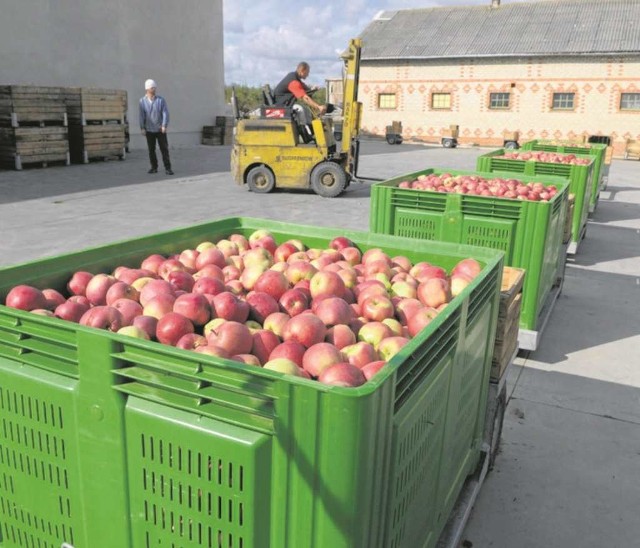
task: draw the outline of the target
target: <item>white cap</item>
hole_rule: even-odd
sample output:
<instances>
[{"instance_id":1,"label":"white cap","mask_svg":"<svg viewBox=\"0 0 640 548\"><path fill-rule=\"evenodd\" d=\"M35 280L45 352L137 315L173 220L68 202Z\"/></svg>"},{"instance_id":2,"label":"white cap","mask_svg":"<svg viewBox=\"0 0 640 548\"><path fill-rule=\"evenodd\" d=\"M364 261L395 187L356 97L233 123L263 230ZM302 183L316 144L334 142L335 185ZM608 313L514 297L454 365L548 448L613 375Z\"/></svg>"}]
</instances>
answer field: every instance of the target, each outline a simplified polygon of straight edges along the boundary
<instances>
[{"instance_id":1,"label":"white cap","mask_svg":"<svg viewBox=\"0 0 640 548\"><path fill-rule=\"evenodd\" d=\"M145 90L148 90L152 88L156 88L157 86L156 82L152 79L147 79L145 82Z\"/></svg>"}]
</instances>

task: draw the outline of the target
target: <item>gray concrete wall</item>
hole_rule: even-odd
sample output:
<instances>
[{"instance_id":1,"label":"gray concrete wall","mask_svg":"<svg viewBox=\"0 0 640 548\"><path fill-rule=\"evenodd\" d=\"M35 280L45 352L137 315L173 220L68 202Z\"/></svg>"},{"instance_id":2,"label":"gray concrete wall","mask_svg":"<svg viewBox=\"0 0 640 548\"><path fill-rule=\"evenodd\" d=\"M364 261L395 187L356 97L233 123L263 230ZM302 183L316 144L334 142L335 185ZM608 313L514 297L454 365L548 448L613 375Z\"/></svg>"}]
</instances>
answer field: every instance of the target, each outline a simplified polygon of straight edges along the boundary
<instances>
[{"instance_id":1,"label":"gray concrete wall","mask_svg":"<svg viewBox=\"0 0 640 548\"><path fill-rule=\"evenodd\" d=\"M131 128L131 148L140 148L145 146L139 131L137 108L138 100L144 93L144 80L151 77L158 82L158 93L167 99L171 115L169 140L172 147L191 145L199 142L201 126L212 124L215 116L225 113L224 89L222 0L190 0L186 3L169 0L108 0L4 0L2 4L0 23L0 84L21 84L118 88L127 90L129 99L129 120Z\"/></svg>"}]
</instances>

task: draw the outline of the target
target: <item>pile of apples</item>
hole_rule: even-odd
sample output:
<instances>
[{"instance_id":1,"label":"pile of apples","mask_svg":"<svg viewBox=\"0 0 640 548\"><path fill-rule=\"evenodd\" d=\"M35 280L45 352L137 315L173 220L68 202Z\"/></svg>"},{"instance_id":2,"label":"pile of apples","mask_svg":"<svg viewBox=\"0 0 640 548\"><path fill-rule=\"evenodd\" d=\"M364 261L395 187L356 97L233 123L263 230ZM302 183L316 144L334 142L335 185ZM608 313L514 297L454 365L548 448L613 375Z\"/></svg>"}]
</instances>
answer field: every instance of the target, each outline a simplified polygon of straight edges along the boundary
<instances>
[{"instance_id":1,"label":"pile of apples","mask_svg":"<svg viewBox=\"0 0 640 548\"><path fill-rule=\"evenodd\" d=\"M557 187L553 185L546 185L540 182L533 182L525 183L516 179L508 179L497 177L489 179L476 175L454 175L447 173L423 175L412 181L403 181L398 184L398 188L433 191L437 192L499 197L504 198L535 201L548 202L557 194Z\"/></svg>"},{"instance_id":2,"label":"pile of apples","mask_svg":"<svg viewBox=\"0 0 640 548\"><path fill-rule=\"evenodd\" d=\"M259 229L246 236L234 234L215 243L206 241L172 256L153 254L145 258L137 268L119 266L111 274L76 271L67 282L65 294L51 288L40 289L27 285L14 286L6 296L6 306L174 346L180 348L340 386L360 386L375 375L394 355L436 317L449 301L463 290L481 270L480 264L472 258L461 260L449 274L441 267L424 262L413 263L405 256L391 257L380 248L370 249L363 253L346 237L334 237L327 249L307 248L301 241L292 239L278 245L270 231Z\"/></svg>"},{"instance_id":3,"label":"pile of apples","mask_svg":"<svg viewBox=\"0 0 640 548\"><path fill-rule=\"evenodd\" d=\"M588 165L591 161L591 159L577 157L573 154L565 154L553 152L535 151L525 151L521 152L509 152L499 156L494 156L494 158L530 161L534 161L550 163L556 163L574 165Z\"/></svg>"}]
</instances>

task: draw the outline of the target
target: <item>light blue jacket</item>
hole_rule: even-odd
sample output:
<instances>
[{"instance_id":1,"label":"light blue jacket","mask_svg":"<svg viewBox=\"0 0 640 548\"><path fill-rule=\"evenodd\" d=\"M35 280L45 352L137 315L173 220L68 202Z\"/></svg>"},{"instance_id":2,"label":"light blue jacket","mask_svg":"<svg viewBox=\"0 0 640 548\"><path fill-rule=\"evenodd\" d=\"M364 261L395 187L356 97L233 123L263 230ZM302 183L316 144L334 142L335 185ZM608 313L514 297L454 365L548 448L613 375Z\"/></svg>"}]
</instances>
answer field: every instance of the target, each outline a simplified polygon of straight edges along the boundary
<instances>
[{"instance_id":1,"label":"light blue jacket","mask_svg":"<svg viewBox=\"0 0 640 548\"><path fill-rule=\"evenodd\" d=\"M145 94L139 101L139 116L140 128L149 132L156 133L160 132L162 127L168 127L169 123L169 112L166 101L163 97L156 95L153 101L150 101Z\"/></svg>"}]
</instances>

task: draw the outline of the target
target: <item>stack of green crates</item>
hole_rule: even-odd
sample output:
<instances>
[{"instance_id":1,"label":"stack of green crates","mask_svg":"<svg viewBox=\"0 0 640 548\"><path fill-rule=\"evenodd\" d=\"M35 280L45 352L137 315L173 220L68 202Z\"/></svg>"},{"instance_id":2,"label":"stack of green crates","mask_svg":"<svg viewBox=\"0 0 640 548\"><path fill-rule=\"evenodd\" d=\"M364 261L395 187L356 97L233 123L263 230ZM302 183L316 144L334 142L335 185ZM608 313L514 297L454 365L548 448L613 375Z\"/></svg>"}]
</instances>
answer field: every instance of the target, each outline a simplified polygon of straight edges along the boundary
<instances>
[{"instance_id":1,"label":"stack of green crates","mask_svg":"<svg viewBox=\"0 0 640 548\"><path fill-rule=\"evenodd\" d=\"M170 254L236 233L247 236L257 229L269 229L279 243L295 237L310 247L327 247L332 237L347 236L362 250L378 247L392 255L404 255L413 261L429 261L449 269L465 257L475 257L483 267L481 274L369 382L358 388L333 387L243 364L0 306L0 421L4 430L0 448L0 546L21 546L136 547L156 546L258 548L373 548L435 546L465 480L479 463L503 260L501 251L437 242L420 242L389 236L289 224L258 219L230 218L7 268L0 270L0 300L18 283L63 290L73 271L111 272L117 265L134 266L151 253Z\"/></svg>"},{"instance_id":2,"label":"stack of green crates","mask_svg":"<svg viewBox=\"0 0 640 548\"><path fill-rule=\"evenodd\" d=\"M494 173L511 173L511 176L519 178L523 175L537 177L556 176L570 180L569 192L575 196L571 238L568 253L575 254L586 232L587 222L594 170L595 159L591 156L581 155L576 156L591 160L587 165L577 165L509 159L498 157L510 152L504 149L499 149L480 156L477 160L477 168L479 172Z\"/></svg>"},{"instance_id":3,"label":"stack of green crates","mask_svg":"<svg viewBox=\"0 0 640 548\"><path fill-rule=\"evenodd\" d=\"M432 241L437 240L502 250L505 254L505 265L526 269L519 328L533 331L537 330L539 316L554 287L558 282L558 273L565 259L561 246L566 213L569 181L555 177L533 177L452 170L439 168L424 170L374 184L371 191L370 229L375 232ZM397 188L402 180L414 180L420 175L448 173L455 175L476 175L490 179L497 176L516 178L524 182L541 182L547 185L554 185L560 190L549 203L493 197Z\"/></svg>"},{"instance_id":4,"label":"stack of green crates","mask_svg":"<svg viewBox=\"0 0 640 548\"><path fill-rule=\"evenodd\" d=\"M581 155L588 155L594 157L594 163L592 181L592 186L589 205L589 213L593 213L596 209L599 198L600 192L604 187L604 181L606 172L605 163L605 158L607 145L598 143L588 144L575 143L571 142L559 143L556 141L533 140L523 144L520 150L542 151Z\"/></svg>"}]
</instances>

